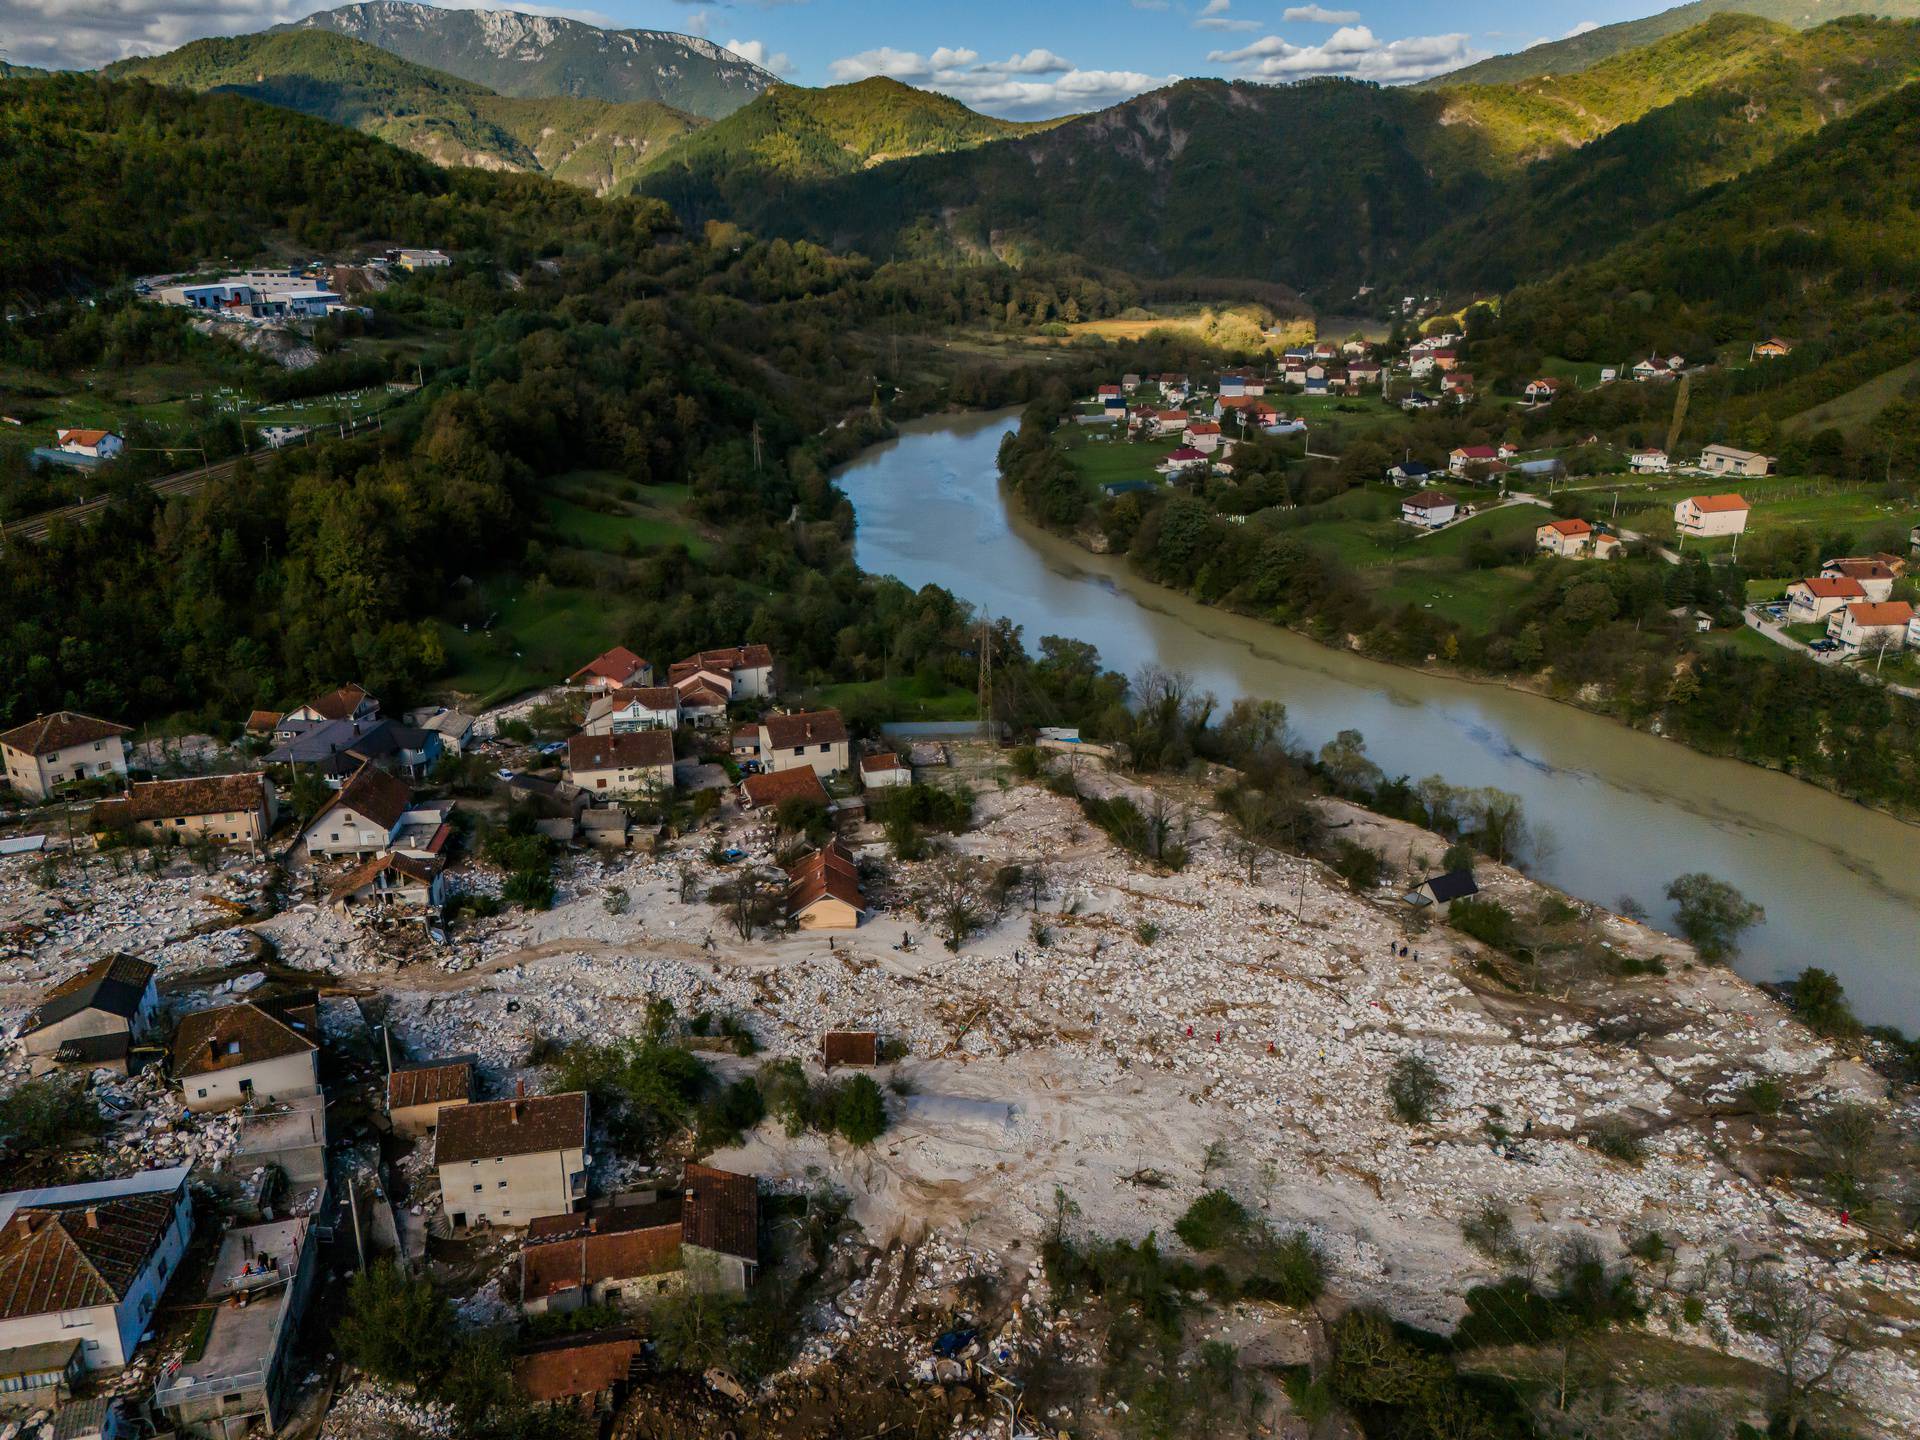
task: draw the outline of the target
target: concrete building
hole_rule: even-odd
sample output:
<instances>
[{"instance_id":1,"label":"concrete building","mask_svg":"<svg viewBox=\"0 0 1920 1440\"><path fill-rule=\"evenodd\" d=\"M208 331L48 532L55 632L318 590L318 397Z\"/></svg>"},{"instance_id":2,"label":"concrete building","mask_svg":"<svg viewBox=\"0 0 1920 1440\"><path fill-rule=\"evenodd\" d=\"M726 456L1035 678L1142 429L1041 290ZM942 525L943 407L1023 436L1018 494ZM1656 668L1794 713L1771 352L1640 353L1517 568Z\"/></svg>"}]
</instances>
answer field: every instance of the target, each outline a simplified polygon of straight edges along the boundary
<instances>
[{"instance_id":1,"label":"concrete building","mask_svg":"<svg viewBox=\"0 0 1920 1440\"><path fill-rule=\"evenodd\" d=\"M435 1162L446 1216L456 1229L483 1224L523 1227L536 1218L581 1209L587 1194L588 1097L582 1092L466 1104L441 1111L435 1138Z\"/></svg>"},{"instance_id":2,"label":"concrete building","mask_svg":"<svg viewBox=\"0 0 1920 1440\"><path fill-rule=\"evenodd\" d=\"M581 790L596 796L634 796L670 793L674 786L674 743L672 733L657 728L616 733L575 735L567 743L567 778Z\"/></svg>"},{"instance_id":3,"label":"concrete building","mask_svg":"<svg viewBox=\"0 0 1920 1440\"><path fill-rule=\"evenodd\" d=\"M381 770L365 761L334 797L309 822L301 837L313 857L366 856L384 852L402 828L410 809L411 792L406 782Z\"/></svg>"},{"instance_id":4,"label":"concrete building","mask_svg":"<svg viewBox=\"0 0 1920 1440\"><path fill-rule=\"evenodd\" d=\"M387 1104L390 1123L397 1133L414 1137L436 1133L442 1111L471 1103L475 1057L465 1056L425 1061L399 1066L388 1077Z\"/></svg>"},{"instance_id":5,"label":"concrete building","mask_svg":"<svg viewBox=\"0 0 1920 1440\"><path fill-rule=\"evenodd\" d=\"M749 644L702 651L670 666L669 683L676 683L681 676L699 671L721 674L726 678L730 700L772 697L775 687L775 660L771 648L763 644Z\"/></svg>"},{"instance_id":6,"label":"concrete building","mask_svg":"<svg viewBox=\"0 0 1920 1440\"><path fill-rule=\"evenodd\" d=\"M124 450L124 439L116 433L99 429L66 428L56 430L56 442L59 449L66 453L102 461L115 460Z\"/></svg>"},{"instance_id":7,"label":"concrete building","mask_svg":"<svg viewBox=\"0 0 1920 1440\"><path fill-rule=\"evenodd\" d=\"M189 1013L177 1025L172 1048L173 1075L181 1086L186 1107L193 1111L207 1111L318 1094L318 1006L310 992L277 1000L263 1000Z\"/></svg>"},{"instance_id":8,"label":"concrete building","mask_svg":"<svg viewBox=\"0 0 1920 1440\"><path fill-rule=\"evenodd\" d=\"M1751 506L1737 493L1688 497L1677 503L1674 513L1676 527L1684 537L1708 538L1737 535L1744 531Z\"/></svg>"},{"instance_id":9,"label":"concrete building","mask_svg":"<svg viewBox=\"0 0 1920 1440\"><path fill-rule=\"evenodd\" d=\"M812 851L787 868L786 915L798 928L810 930L856 930L864 913L864 901L856 862L837 839L821 849Z\"/></svg>"},{"instance_id":10,"label":"concrete building","mask_svg":"<svg viewBox=\"0 0 1920 1440\"><path fill-rule=\"evenodd\" d=\"M616 646L591 660L568 677L568 682L592 692L603 692L651 686L653 678L653 669L649 662L623 646Z\"/></svg>"},{"instance_id":11,"label":"concrete building","mask_svg":"<svg viewBox=\"0 0 1920 1440\"><path fill-rule=\"evenodd\" d=\"M1890 601L1880 603L1858 602L1844 606L1828 617L1828 637L1837 640L1844 651L1870 654L1904 649L1909 628L1916 612L1908 602Z\"/></svg>"},{"instance_id":12,"label":"concrete building","mask_svg":"<svg viewBox=\"0 0 1920 1440\"><path fill-rule=\"evenodd\" d=\"M7 785L28 799L45 800L57 786L72 781L127 772L126 746L122 737L131 732L128 727L68 710L40 717L0 734L0 760Z\"/></svg>"},{"instance_id":13,"label":"concrete building","mask_svg":"<svg viewBox=\"0 0 1920 1440\"><path fill-rule=\"evenodd\" d=\"M0 1371L30 1378L124 1367L132 1357L188 1244L192 1228L192 1207L187 1188L188 1165L110 1180L0 1194ZM57 1347L63 1354L52 1358L39 1347Z\"/></svg>"},{"instance_id":14,"label":"concrete building","mask_svg":"<svg viewBox=\"0 0 1920 1440\"><path fill-rule=\"evenodd\" d=\"M1770 472L1774 462L1773 457L1721 445L1709 445L1702 451L1698 466L1708 473L1753 477L1764 476Z\"/></svg>"},{"instance_id":15,"label":"concrete building","mask_svg":"<svg viewBox=\"0 0 1920 1440\"><path fill-rule=\"evenodd\" d=\"M74 1049L76 1060L103 1060L116 1051L123 1061L132 1042L150 1033L160 1010L155 982L156 966L125 954L102 958L47 992L28 1020L21 1040L29 1055L57 1055L64 1049Z\"/></svg>"},{"instance_id":16,"label":"concrete building","mask_svg":"<svg viewBox=\"0 0 1920 1440\"><path fill-rule=\"evenodd\" d=\"M812 802L824 809L830 805L830 799L817 773L810 766L797 769L748 775L741 782L739 793L742 806L749 811L774 810L783 802L791 799Z\"/></svg>"},{"instance_id":17,"label":"concrete building","mask_svg":"<svg viewBox=\"0 0 1920 1440\"><path fill-rule=\"evenodd\" d=\"M906 786L912 783L912 768L893 751L884 751L879 753L861 756L860 777L863 788L871 790Z\"/></svg>"},{"instance_id":18,"label":"concrete building","mask_svg":"<svg viewBox=\"0 0 1920 1440\"><path fill-rule=\"evenodd\" d=\"M1868 596L1859 582L1846 577L1812 576L1789 585L1785 593L1788 604L1788 620L1792 623L1814 623L1826 620L1828 616L1845 605L1867 600Z\"/></svg>"},{"instance_id":19,"label":"concrete building","mask_svg":"<svg viewBox=\"0 0 1920 1440\"><path fill-rule=\"evenodd\" d=\"M1593 531L1592 525L1584 519L1566 518L1547 522L1536 527L1536 549L1563 558L1581 558L1587 553Z\"/></svg>"},{"instance_id":20,"label":"concrete building","mask_svg":"<svg viewBox=\"0 0 1920 1440\"><path fill-rule=\"evenodd\" d=\"M764 716L760 723L760 759L765 770L772 774L808 766L823 779L847 770L849 763L849 738L840 713L836 709L816 712L775 713Z\"/></svg>"},{"instance_id":21,"label":"concrete building","mask_svg":"<svg viewBox=\"0 0 1920 1440\"><path fill-rule=\"evenodd\" d=\"M672 686L649 686L601 692L589 707L583 727L584 734L593 736L628 733L650 729L672 730L678 727L680 719L680 693Z\"/></svg>"},{"instance_id":22,"label":"concrete building","mask_svg":"<svg viewBox=\"0 0 1920 1440\"><path fill-rule=\"evenodd\" d=\"M1458 513L1458 506L1453 497L1437 491L1425 490L1408 497L1401 504L1401 517L1404 522L1428 529L1438 528L1454 520Z\"/></svg>"},{"instance_id":23,"label":"concrete building","mask_svg":"<svg viewBox=\"0 0 1920 1440\"><path fill-rule=\"evenodd\" d=\"M278 815L276 787L264 771L235 774L135 782L126 795L105 801L95 806L89 828L98 835L130 831L150 840L186 842L203 838L221 844L262 844L273 830Z\"/></svg>"}]
</instances>

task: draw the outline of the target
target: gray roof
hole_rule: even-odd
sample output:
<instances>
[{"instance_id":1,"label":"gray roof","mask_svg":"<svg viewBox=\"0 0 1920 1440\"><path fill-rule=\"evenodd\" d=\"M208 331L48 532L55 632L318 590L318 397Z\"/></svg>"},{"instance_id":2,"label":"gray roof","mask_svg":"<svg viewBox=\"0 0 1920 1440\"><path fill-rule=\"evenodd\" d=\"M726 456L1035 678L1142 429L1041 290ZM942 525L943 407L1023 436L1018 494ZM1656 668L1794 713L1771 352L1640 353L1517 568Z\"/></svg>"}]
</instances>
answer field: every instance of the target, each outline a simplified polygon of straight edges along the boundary
<instances>
[{"instance_id":1,"label":"gray roof","mask_svg":"<svg viewBox=\"0 0 1920 1440\"><path fill-rule=\"evenodd\" d=\"M153 965L131 956L113 955L98 961L73 979L54 989L29 1019L26 1033L33 1033L84 1011L97 1010L129 1020L137 1013L143 996L156 971Z\"/></svg>"},{"instance_id":2,"label":"gray roof","mask_svg":"<svg viewBox=\"0 0 1920 1440\"><path fill-rule=\"evenodd\" d=\"M18 1210L56 1206L69 1206L178 1189L190 1173L191 1165L145 1171L121 1178L11 1192L0 1196L0 1226L4 1226Z\"/></svg>"}]
</instances>

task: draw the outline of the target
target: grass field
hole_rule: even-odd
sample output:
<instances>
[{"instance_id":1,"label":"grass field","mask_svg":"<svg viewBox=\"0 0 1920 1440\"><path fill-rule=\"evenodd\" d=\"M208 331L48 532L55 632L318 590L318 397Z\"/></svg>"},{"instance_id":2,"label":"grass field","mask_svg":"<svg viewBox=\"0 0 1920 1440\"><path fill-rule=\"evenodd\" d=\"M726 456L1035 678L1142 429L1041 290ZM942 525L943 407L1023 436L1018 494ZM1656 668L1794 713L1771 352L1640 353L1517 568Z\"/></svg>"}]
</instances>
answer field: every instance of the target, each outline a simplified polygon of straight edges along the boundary
<instances>
[{"instance_id":1,"label":"grass field","mask_svg":"<svg viewBox=\"0 0 1920 1440\"><path fill-rule=\"evenodd\" d=\"M1743 625L1737 628L1713 631L1699 637L1703 644L1769 659L1777 659L1799 653L1790 651L1748 626Z\"/></svg>"},{"instance_id":2,"label":"grass field","mask_svg":"<svg viewBox=\"0 0 1920 1440\"><path fill-rule=\"evenodd\" d=\"M1162 440L1134 442L1108 437L1120 434L1117 426L1090 427L1077 425L1063 426L1058 440L1072 462L1085 478L1090 492L1105 484L1131 480L1143 480L1159 484L1162 479L1153 469L1181 443L1177 436Z\"/></svg>"},{"instance_id":3,"label":"grass field","mask_svg":"<svg viewBox=\"0 0 1920 1440\"><path fill-rule=\"evenodd\" d=\"M574 471L557 477L549 483L551 491L544 503L547 527L561 543L613 555L631 555L673 544L683 544L695 557L710 553L711 545L684 514L689 491L685 485L640 486L607 471Z\"/></svg>"},{"instance_id":4,"label":"grass field","mask_svg":"<svg viewBox=\"0 0 1920 1440\"><path fill-rule=\"evenodd\" d=\"M490 587L482 597L493 617L490 630L442 621L440 628L452 672L437 683L470 698L479 707L495 704L525 690L556 682L589 658L619 642L624 632L620 615L602 594L580 588L545 586L530 590L516 582Z\"/></svg>"},{"instance_id":5,"label":"grass field","mask_svg":"<svg viewBox=\"0 0 1920 1440\"><path fill-rule=\"evenodd\" d=\"M1747 529L1749 536L1800 528L1825 533L1855 532L1910 527L1920 521L1920 502L1884 500L1875 486L1846 486L1805 477L1771 476L1732 482L1701 477L1649 487L1607 486L1620 494L1619 522L1664 541L1672 538L1671 507L1681 499L1717 488L1735 489L1752 503ZM1732 551L1732 539L1687 540L1685 550L1719 554Z\"/></svg>"},{"instance_id":6,"label":"grass field","mask_svg":"<svg viewBox=\"0 0 1920 1440\"><path fill-rule=\"evenodd\" d=\"M972 692L913 677L898 677L890 679L822 686L805 691L796 703L802 708L832 708L872 715L880 721L931 721L973 719L978 713L976 696Z\"/></svg>"},{"instance_id":7,"label":"grass field","mask_svg":"<svg viewBox=\"0 0 1920 1440\"><path fill-rule=\"evenodd\" d=\"M1791 434L1806 433L1834 427L1855 440L1883 409L1920 381L1920 358L1885 372L1850 391L1782 420L1781 428Z\"/></svg>"}]
</instances>

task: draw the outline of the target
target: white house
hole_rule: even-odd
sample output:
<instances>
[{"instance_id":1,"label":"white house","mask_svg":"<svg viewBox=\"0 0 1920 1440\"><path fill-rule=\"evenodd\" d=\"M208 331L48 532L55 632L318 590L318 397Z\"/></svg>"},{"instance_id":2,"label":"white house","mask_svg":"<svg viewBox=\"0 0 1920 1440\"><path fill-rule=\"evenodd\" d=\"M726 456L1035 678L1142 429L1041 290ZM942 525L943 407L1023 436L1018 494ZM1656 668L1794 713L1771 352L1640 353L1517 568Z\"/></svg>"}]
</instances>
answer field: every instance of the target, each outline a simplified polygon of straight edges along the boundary
<instances>
[{"instance_id":1,"label":"white house","mask_svg":"<svg viewBox=\"0 0 1920 1440\"><path fill-rule=\"evenodd\" d=\"M1499 461L1499 452L1495 447L1484 445L1455 447L1449 454L1448 470L1456 477L1466 477L1473 466L1487 466Z\"/></svg>"},{"instance_id":2,"label":"white house","mask_svg":"<svg viewBox=\"0 0 1920 1440\"><path fill-rule=\"evenodd\" d=\"M1891 599L1891 591L1897 576L1893 568L1883 561L1870 558L1840 557L1823 561L1820 573L1823 577L1848 579L1857 582L1863 593L1862 598L1875 603Z\"/></svg>"},{"instance_id":3,"label":"white house","mask_svg":"<svg viewBox=\"0 0 1920 1440\"><path fill-rule=\"evenodd\" d=\"M681 695L670 685L616 690L603 693L594 700L588 709L583 730L588 735L606 735L650 729L674 730L679 724Z\"/></svg>"},{"instance_id":4,"label":"white house","mask_svg":"<svg viewBox=\"0 0 1920 1440\"><path fill-rule=\"evenodd\" d=\"M172 1045L172 1069L187 1109L199 1112L308 1096L319 1093L319 1026L317 1005L310 993L285 1000L249 1002L190 1013L180 1020Z\"/></svg>"},{"instance_id":5,"label":"white house","mask_svg":"<svg viewBox=\"0 0 1920 1440\"><path fill-rule=\"evenodd\" d=\"M1441 492L1426 489L1403 500L1401 507L1403 521L1426 528L1437 528L1451 522L1458 513L1458 506L1453 498Z\"/></svg>"},{"instance_id":6,"label":"white house","mask_svg":"<svg viewBox=\"0 0 1920 1440\"><path fill-rule=\"evenodd\" d=\"M118 457L125 448L124 438L115 433L99 429L68 428L56 430L57 447L64 452L101 460L110 460Z\"/></svg>"},{"instance_id":7,"label":"white house","mask_svg":"<svg viewBox=\"0 0 1920 1440\"><path fill-rule=\"evenodd\" d=\"M412 271L448 267L451 263L450 257L438 249L418 249L402 248L395 253L395 263L405 270Z\"/></svg>"},{"instance_id":8,"label":"white house","mask_svg":"<svg viewBox=\"0 0 1920 1440\"><path fill-rule=\"evenodd\" d=\"M1721 445L1708 445L1699 458L1699 467L1711 474L1730 474L1749 477L1763 476L1769 473L1774 462L1773 457Z\"/></svg>"},{"instance_id":9,"label":"white house","mask_svg":"<svg viewBox=\"0 0 1920 1440\"><path fill-rule=\"evenodd\" d=\"M0 764L6 784L29 799L46 799L56 787L67 782L115 774L124 776L128 767L123 737L130 732L128 727L66 710L38 717L0 735Z\"/></svg>"},{"instance_id":10,"label":"white house","mask_svg":"<svg viewBox=\"0 0 1920 1440\"><path fill-rule=\"evenodd\" d=\"M1216 422L1196 420L1189 423L1183 435L1185 446L1200 451L1204 454L1211 454L1219 448L1222 442L1222 430Z\"/></svg>"},{"instance_id":11,"label":"white house","mask_svg":"<svg viewBox=\"0 0 1920 1440\"><path fill-rule=\"evenodd\" d=\"M674 743L672 733L656 728L601 734L574 735L567 743L567 777L582 790L605 797L671 793L674 785Z\"/></svg>"},{"instance_id":12,"label":"white house","mask_svg":"<svg viewBox=\"0 0 1920 1440\"><path fill-rule=\"evenodd\" d=\"M845 771L849 764L849 739L842 717L836 709L816 712L775 713L764 716L760 724L760 753L763 766L770 774L809 766L822 779Z\"/></svg>"},{"instance_id":13,"label":"white house","mask_svg":"<svg viewBox=\"0 0 1920 1440\"><path fill-rule=\"evenodd\" d=\"M1549 403L1568 387L1566 381L1558 377L1542 377L1530 381L1525 388L1525 399L1529 405L1537 405Z\"/></svg>"},{"instance_id":14,"label":"white house","mask_svg":"<svg viewBox=\"0 0 1920 1440\"><path fill-rule=\"evenodd\" d=\"M1825 620L1839 608L1868 599L1864 590L1857 581L1843 577L1813 576L1795 582L1787 587L1788 618L1791 623L1814 623Z\"/></svg>"},{"instance_id":15,"label":"white house","mask_svg":"<svg viewBox=\"0 0 1920 1440\"><path fill-rule=\"evenodd\" d=\"M79 1047L83 1058L90 1058L102 1043L112 1040L121 1050L150 1031L160 1008L154 978L157 968L148 962L128 955L109 955L47 991L22 1032L23 1046L29 1055L53 1055L70 1043Z\"/></svg>"},{"instance_id":16,"label":"white house","mask_svg":"<svg viewBox=\"0 0 1920 1440\"><path fill-rule=\"evenodd\" d=\"M188 1164L109 1180L0 1194L0 1349L27 1380L49 1375L48 1385L82 1372L125 1367L147 1329L192 1234L192 1206L187 1187ZM44 1352L40 1363L22 1365L22 1352Z\"/></svg>"},{"instance_id":17,"label":"white house","mask_svg":"<svg viewBox=\"0 0 1920 1440\"><path fill-rule=\"evenodd\" d=\"M1653 449L1635 450L1630 459L1630 469L1634 474L1663 474L1669 471L1669 458L1665 450Z\"/></svg>"},{"instance_id":18,"label":"white house","mask_svg":"<svg viewBox=\"0 0 1920 1440\"><path fill-rule=\"evenodd\" d=\"M1688 497L1675 505L1675 525L1682 535L1707 538L1740 534L1744 531L1750 507L1743 497L1736 494L1721 494Z\"/></svg>"},{"instance_id":19,"label":"white house","mask_svg":"<svg viewBox=\"0 0 1920 1440\"><path fill-rule=\"evenodd\" d=\"M411 808L409 787L404 781L377 768L370 762L365 762L308 824L301 835L310 856L370 855L387 849L403 827Z\"/></svg>"},{"instance_id":20,"label":"white house","mask_svg":"<svg viewBox=\"0 0 1920 1440\"><path fill-rule=\"evenodd\" d=\"M1914 617L1913 607L1907 602L1890 601L1880 603L1858 602L1844 606L1828 617L1828 635L1849 652L1870 654L1881 649L1896 650L1904 648Z\"/></svg>"},{"instance_id":21,"label":"white house","mask_svg":"<svg viewBox=\"0 0 1920 1440\"><path fill-rule=\"evenodd\" d=\"M668 682L677 685L682 678L699 673L725 680L730 700L769 698L774 692L775 659L769 647L763 644L748 644L703 651L673 664L669 671Z\"/></svg>"},{"instance_id":22,"label":"white house","mask_svg":"<svg viewBox=\"0 0 1920 1440\"><path fill-rule=\"evenodd\" d=\"M442 1201L449 1223L458 1230L485 1223L523 1228L537 1217L565 1214L586 1201L589 1100L585 1093L575 1092L468 1104L439 1111L433 1159L439 1174Z\"/></svg>"}]
</instances>

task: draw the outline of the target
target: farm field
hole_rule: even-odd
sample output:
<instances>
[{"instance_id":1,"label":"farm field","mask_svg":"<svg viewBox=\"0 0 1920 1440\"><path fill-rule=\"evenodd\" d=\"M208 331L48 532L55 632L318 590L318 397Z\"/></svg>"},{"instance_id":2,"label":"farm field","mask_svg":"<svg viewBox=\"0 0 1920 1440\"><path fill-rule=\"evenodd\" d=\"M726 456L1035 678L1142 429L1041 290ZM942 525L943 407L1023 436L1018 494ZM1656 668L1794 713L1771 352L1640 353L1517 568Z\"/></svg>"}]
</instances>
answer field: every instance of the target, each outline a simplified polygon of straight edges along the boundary
<instances>
[{"instance_id":1,"label":"farm field","mask_svg":"<svg viewBox=\"0 0 1920 1440\"><path fill-rule=\"evenodd\" d=\"M711 552L711 545L684 513L689 491L685 485L639 486L610 471L575 471L555 478L544 504L547 525L560 543L613 555L632 555L674 544L684 545L695 557Z\"/></svg>"},{"instance_id":2,"label":"farm field","mask_svg":"<svg viewBox=\"0 0 1920 1440\"><path fill-rule=\"evenodd\" d=\"M484 617L466 627L444 619L439 626L451 673L438 683L484 708L521 692L558 681L583 661L619 642L624 629L618 608L610 608L605 595L587 589L506 581L488 587L476 599L475 607Z\"/></svg>"}]
</instances>

